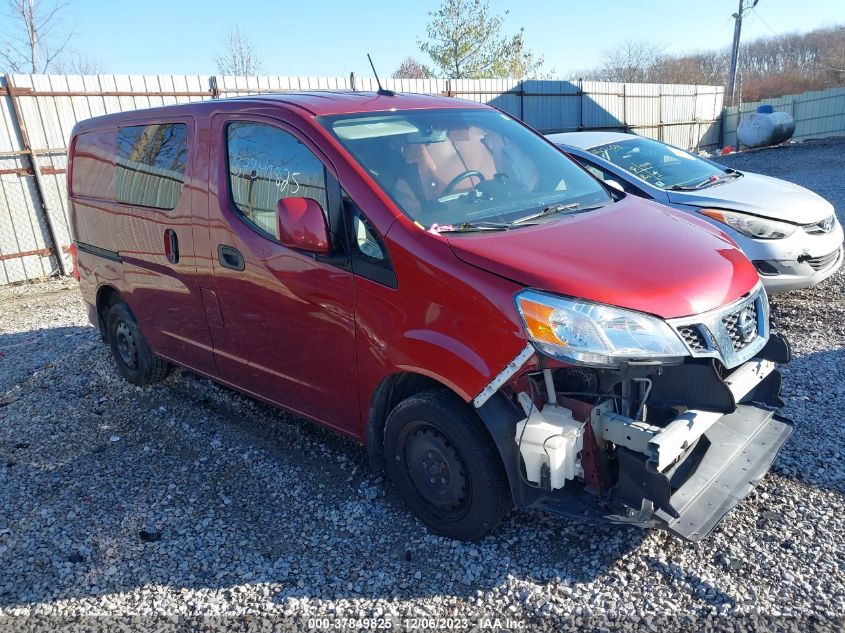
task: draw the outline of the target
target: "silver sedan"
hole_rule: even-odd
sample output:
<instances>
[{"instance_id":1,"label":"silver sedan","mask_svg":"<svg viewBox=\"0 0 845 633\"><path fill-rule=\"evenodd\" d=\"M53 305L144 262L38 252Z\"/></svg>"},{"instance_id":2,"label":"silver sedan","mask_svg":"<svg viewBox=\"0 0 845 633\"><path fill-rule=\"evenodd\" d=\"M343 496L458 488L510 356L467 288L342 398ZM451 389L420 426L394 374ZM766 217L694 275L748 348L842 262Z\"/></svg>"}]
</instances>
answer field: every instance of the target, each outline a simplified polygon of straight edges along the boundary
<instances>
[{"instance_id":1,"label":"silver sedan","mask_svg":"<svg viewBox=\"0 0 845 633\"><path fill-rule=\"evenodd\" d=\"M753 173L737 171L669 145L635 135L612 132L574 132L548 135L549 139L582 164L597 177L630 194L652 199L672 207L693 213L714 224L736 241L755 266L769 294L815 285L835 273L843 263L843 230L830 203L811 191L789 182Z\"/></svg>"}]
</instances>

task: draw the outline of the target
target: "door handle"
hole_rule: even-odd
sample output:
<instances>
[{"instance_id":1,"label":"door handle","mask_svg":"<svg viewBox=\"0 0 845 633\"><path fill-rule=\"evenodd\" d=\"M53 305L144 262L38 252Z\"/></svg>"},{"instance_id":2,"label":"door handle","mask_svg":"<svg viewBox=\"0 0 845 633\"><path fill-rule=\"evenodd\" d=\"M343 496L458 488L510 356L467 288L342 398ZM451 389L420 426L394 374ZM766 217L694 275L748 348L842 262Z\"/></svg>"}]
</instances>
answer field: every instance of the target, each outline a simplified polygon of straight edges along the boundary
<instances>
[{"instance_id":1,"label":"door handle","mask_svg":"<svg viewBox=\"0 0 845 633\"><path fill-rule=\"evenodd\" d=\"M218 246L218 261L223 267L239 271L244 270L245 266L243 255L236 248L222 244Z\"/></svg>"},{"instance_id":2,"label":"door handle","mask_svg":"<svg viewBox=\"0 0 845 633\"><path fill-rule=\"evenodd\" d=\"M165 254L168 261L173 264L179 263L179 254L178 237L176 233L173 229L167 229L164 234L164 240Z\"/></svg>"}]
</instances>

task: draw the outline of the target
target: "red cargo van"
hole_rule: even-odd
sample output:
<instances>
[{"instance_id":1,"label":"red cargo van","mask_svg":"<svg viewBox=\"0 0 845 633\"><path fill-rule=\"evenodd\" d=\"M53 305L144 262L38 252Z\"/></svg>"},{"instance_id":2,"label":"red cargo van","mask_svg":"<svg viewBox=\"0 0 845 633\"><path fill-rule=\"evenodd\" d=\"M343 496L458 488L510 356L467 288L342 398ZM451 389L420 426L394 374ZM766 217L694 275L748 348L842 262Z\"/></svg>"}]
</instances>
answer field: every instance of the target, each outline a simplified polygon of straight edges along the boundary
<instances>
[{"instance_id":1,"label":"red cargo van","mask_svg":"<svg viewBox=\"0 0 845 633\"><path fill-rule=\"evenodd\" d=\"M374 467L385 468L403 501L434 532L466 540L487 535L511 507L532 507L566 516L664 527L690 540L701 539L765 474L791 431L791 423L775 415L781 378L774 365L790 358L787 342L769 333L768 302L755 270L731 241L705 222L605 187L540 136L509 116L480 104L433 96L329 92L268 95L179 105L93 118L75 126L70 145L68 189L81 292L122 376L139 386L164 378L172 363L365 442Z\"/></svg>"}]
</instances>

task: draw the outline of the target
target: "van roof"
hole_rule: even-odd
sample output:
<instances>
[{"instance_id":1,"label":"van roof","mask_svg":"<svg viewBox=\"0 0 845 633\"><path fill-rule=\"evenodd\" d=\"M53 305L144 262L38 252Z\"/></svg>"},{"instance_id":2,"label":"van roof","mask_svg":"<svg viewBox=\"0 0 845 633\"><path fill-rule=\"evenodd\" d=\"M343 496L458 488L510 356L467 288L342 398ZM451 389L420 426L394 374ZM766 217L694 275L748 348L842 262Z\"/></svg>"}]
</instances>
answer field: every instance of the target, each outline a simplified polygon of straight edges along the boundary
<instances>
[{"instance_id":1,"label":"van roof","mask_svg":"<svg viewBox=\"0 0 845 633\"><path fill-rule=\"evenodd\" d=\"M433 95L406 93L397 93L393 96L381 95L375 92L339 91L308 91L306 92L278 92L193 102L111 114L81 121L74 129L74 133L85 131L129 117L136 113L143 116L172 116L176 113L187 114L199 114L209 110L218 109L224 104L240 103L255 105L264 105L274 103L303 110L314 116L436 108L485 108L485 104L438 95Z\"/></svg>"},{"instance_id":2,"label":"van roof","mask_svg":"<svg viewBox=\"0 0 845 633\"><path fill-rule=\"evenodd\" d=\"M233 100L247 100L274 101L290 104L304 109L317 116L327 115L414 109L483 107L481 104L439 95L404 93L396 93L392 96L380 95L375 92L331 91L310 91L308 92L288 92L272 93L233 98Z\"/></svg>"}]
</instances>

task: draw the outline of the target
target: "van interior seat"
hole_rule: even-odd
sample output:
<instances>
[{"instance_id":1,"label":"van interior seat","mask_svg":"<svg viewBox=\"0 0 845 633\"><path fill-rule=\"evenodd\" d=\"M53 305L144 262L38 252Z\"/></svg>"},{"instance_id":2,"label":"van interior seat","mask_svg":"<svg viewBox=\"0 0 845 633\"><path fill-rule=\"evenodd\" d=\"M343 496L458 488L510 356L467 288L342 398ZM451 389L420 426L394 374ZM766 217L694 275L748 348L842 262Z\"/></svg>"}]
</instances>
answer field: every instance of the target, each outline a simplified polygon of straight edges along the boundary
<instances>
[{"instance_id":1,"label":"van interior seat","mask_svg":"<svg viewBox=\"0 0 845 633\"><path fill-rule=\"evenodd\" d=\"M496 172L496 166L492 154L483 142L484 131L476 127L448 131L446 140L424 144L410 144L405 149L405 158L418 172L423 191L429 201L442 196L446 187L454 178L468 171L480 171L486 180L492 179ZM457 192L469 190L479 183L479 178L466 177L453 188Z\"/></svg>"}]
</instances>

